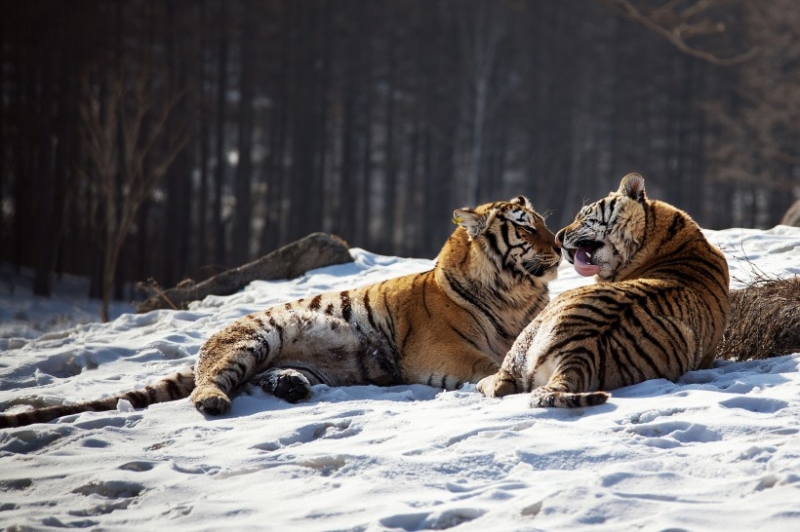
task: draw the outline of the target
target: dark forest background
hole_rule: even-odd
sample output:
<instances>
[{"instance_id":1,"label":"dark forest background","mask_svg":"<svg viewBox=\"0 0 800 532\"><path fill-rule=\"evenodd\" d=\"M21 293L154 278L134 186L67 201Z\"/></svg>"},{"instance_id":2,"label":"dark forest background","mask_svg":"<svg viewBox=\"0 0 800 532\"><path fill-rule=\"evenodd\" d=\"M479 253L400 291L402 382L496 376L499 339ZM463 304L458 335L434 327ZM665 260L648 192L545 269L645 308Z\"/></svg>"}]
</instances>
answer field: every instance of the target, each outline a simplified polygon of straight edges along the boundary
<instances>
[{"instance_id":1,"label":"dark forest background","mask_svg":"<svg viewBox=\"0 0 800 532\"><path fill-rule=\"evenodd\" d=\"M334 232L352 244L380 253L434 257L450 231L452 209L526 193L554 230L566 224L582 204L615 189L621 176L634 170L645 175L649 194L685 209L704 227L768 227L777 223L800 189L800 14L796 0L53 0L0 0L0 262L35 269L34 292L47 295L54 274L69 273L91 276L93 297L111 289L117 297L131 298L126 282L153 278L168 287L188 276L200 280L219 270L241 264L316 230Z\"/></svg>"}]
</instances>

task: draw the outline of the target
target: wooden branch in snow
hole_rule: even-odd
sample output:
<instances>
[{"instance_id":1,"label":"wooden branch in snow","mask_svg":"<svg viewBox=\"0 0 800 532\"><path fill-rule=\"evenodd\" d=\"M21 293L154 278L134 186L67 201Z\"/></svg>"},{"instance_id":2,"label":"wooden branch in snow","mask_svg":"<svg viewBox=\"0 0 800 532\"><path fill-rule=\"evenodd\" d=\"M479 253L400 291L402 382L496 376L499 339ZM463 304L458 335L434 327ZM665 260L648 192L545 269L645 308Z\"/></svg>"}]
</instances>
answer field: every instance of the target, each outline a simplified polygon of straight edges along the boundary
<instances>
[{"instance_id":1,"label":"wooden branch in snow","mask_svg":"<svg viewBox=\"0 0 800 532\"><path fill-rule=\"evenodd\" d=\"M227 270L199 283L185 280L172 289L160 290L151 282L148 289L155 294L146 300L135 304L137 314L159 309L186 309L189 302L199 300L209 295L230 295L241 289L254 280L272 280L294 278L312 269L354 261L346 243L337 236L324 233L313 233L268 254L261 258L239 267Z\"/></svg>"}]
</instances>

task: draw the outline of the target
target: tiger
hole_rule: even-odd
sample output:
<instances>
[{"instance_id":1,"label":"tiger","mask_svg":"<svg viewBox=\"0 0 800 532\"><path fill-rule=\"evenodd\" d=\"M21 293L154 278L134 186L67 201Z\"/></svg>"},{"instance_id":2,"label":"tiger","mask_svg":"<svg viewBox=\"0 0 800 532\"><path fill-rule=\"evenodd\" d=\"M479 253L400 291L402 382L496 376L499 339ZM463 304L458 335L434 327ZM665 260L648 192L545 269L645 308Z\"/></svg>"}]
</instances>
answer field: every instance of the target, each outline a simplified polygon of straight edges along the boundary
<instances>
[{"instance_id":1,"label":"tiger","mask_svg":"<svg viewBox=\"0 0 800 532\"><path fill-rule=\"evenodd\" d=\"M566 408L599 405L609 400L609 390L656 378L676 380L687 371L711 367L730 313L728 265L723 253L708 242L697 225L688 214L666 203L647 198L643 176L632 172L623 178L617 191L580 209L573 222L557 232L556 239L566 259L581 276L595 276L595 283L563 292L548 305L521 334L507 354L498 372L483 379L477 385L477 390L487 397L499 397L516 393L530 393L530 407L557 407Z\"/></svg>"},{"instance_id":2,"label":"tiger","mask_svg":"<svg viewBox=\"0 0 800 532\"><path fill-rule=\"evenodd\" d=\"M494 373L517 336L549 301L548 283L555 279L563 255L545 221L524 195L511 199L453 211L457 226L442 248L432 269L355 289L326 293L282 304L240 318L210 337L200 349L195 365L138 390L95 401L42 408L0 416L0 427L20 426L86 411L113 410L122 398L136 408L188 397L200 412L213 417L230 412L232 395L255 386L292 404L310 398L313 385L343 386L362 384L381 385L424 384L452 390Z\"/></svg>"}]
</instances>

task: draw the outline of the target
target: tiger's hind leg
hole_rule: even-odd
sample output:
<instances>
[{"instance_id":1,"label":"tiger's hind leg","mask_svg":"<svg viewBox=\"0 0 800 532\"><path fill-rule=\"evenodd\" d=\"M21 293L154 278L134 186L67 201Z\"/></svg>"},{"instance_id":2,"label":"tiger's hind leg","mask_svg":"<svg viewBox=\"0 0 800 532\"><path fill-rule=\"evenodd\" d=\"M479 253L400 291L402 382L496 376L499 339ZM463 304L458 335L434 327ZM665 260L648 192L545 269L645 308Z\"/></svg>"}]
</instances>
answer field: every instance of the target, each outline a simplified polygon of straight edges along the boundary
<instances>
[{"instance_id":1,"label":"tiger's hind leg","mask_svg":"<svg viewBox=\"0 0 800 532\"><path fill-rule=\"evenodd\" d=\"M310 310L285 311L250 315L240 319L210 338L201 349L196 368L196 387L190 398L199 410L210 415L219 415L229 412L231 405L230 395L253 380L254 376L261 374L265 376L259 385L268 392L292 402L301 400L309 395L312 384L343 385L370 382L373 376L365 362L365 356L381 346L369 349L372 345L356 326L337 316Z\"/></svg>"}]
</instances>

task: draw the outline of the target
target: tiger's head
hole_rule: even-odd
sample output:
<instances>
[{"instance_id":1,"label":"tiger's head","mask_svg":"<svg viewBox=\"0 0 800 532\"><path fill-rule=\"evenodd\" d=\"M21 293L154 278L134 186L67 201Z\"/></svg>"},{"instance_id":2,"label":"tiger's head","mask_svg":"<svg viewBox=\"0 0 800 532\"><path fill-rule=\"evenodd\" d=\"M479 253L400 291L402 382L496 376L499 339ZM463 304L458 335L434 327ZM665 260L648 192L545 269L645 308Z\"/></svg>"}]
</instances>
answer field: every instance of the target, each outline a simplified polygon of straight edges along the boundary
<instances>
[{"instance_id":1,"label":"tiger's head","mask_svg":"<svg viewBox=\"0 0 800 532\"><path fill-rule=\"evenodd\" d=\"M473 208L455 209L453 221L463 229L471 246L477 246L489 260L486 264L486 275L491 276L498 270L509 272L516 278L523 276L537 278L545 282L553 281L557 276L557 269L561 260L561 251L552 232L548 229L542 216L534 210L529 200L524 196L517 196L509 201L492 202Z\"/></svg>"},{"instance_id":2,"label":"tiger's head","mask_svg":"<svg viewBox=\"0 0 800 532\"><path fill-rule=\"evenodd\" d=\"M627 265L643 243L645 235L647 199L642 176L636 173L630 173L622 179L618 190L611 193L606 197L583 207L576 216L574 222L557 232L556 241L562 246L565 257L574 267L577 273L584 276L596 276L602 280L614 279L623 267Z\"/></svg>"}]
</instances>

